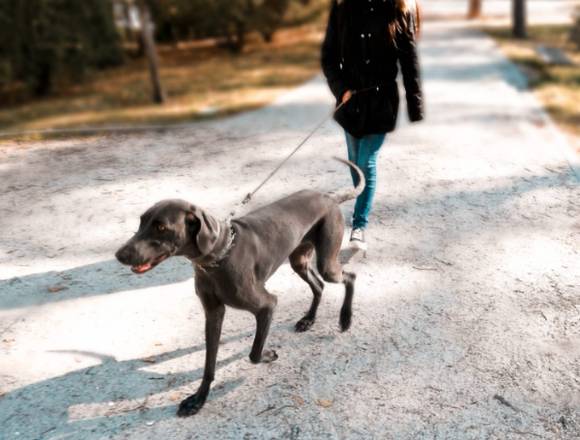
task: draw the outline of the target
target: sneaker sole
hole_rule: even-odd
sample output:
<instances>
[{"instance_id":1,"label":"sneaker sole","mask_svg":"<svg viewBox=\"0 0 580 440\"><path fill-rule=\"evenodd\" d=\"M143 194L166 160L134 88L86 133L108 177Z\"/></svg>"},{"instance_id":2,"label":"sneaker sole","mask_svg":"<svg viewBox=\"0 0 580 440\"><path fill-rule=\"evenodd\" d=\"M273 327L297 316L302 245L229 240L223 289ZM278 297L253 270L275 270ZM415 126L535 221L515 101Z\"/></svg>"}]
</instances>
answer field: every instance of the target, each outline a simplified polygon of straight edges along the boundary
<instances>
[{"instance_id":1,"label":"sneaker sole","mask_svg":"<svg viewBox=\"0 0 580 440\"><path fill-rule=\"evenodd\" d=\"M349 243L349 248L360 251L366 251L368 247L367 243L359 241L360 240L351 240Z\"/></svg>"}]
</instances>

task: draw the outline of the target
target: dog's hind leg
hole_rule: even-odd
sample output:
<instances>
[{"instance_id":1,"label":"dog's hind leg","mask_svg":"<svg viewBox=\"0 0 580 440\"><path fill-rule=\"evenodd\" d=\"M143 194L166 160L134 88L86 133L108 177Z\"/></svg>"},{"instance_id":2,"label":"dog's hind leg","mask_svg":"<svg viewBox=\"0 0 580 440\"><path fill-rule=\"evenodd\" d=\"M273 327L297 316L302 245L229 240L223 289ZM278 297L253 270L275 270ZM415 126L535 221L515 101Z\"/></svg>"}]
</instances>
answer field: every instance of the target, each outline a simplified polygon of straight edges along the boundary
<instances>
[{"instance_id":1,"label":"dog's hind leg","mask_svg":"<svg viewBox=\"0 0 580 440\"><path fill-rule=\"evenodd\" d=\"M342 307L341 308L339 323L342 331L346 331L350 328L352 317L352 303L354 295L354 288L356 277L355 273L342 270L340 263L336 262L333 264L326 265L323 263L319 264L319 269L325 282L343 283L345 287L345 295Z\"/></svg>"},{"instance_id":2,"label":"dog's hind leg","mask_svg":"<svg viewBox=\"0 0 580 440\"><path fill-rule=\"evenodd\" d=\"M344 230L344 222L340 211L338 208L333 212L329 213L327 217L321 225L318 231L315 242L317 258L317 268L324 281L334 283L343 283L345 287L345 295L340 314L340 326L342 331L346 331L350 328L352 317L352 305L356 275L351 272L344 271L338 259Z\"/></svg>"},{"instance_id":3,"label":"dog's hind leg","mask_svg":"<svg viewBox=\"0 0 580 440\"><path fill-rule=\"evenodd\" d=\"M292 268L311 288L313 295L313 299L309 311L296 324L294 329L298 332L303 332L309 329L315 321L317 310L319 306L324 285L323 281L317 273L312 268L311 263L314 252L314 246L309 242L305 242L298 246L289 257L290 263Z\"/></svg>"},{"instance_id":4,"label":"dog's hind leg","mask_svg":"<svg viewBox=\"0 0 580 440\"><path fill-rule=\"evenodd\" d=\"M202 381L200 386L196 393L188 397L181 402L178 409L177 416L184 417L196 414L203 406L209 393L211 383L214 379L218 348L225 308L223 304L209 298L203 298L200 294L206 317L205 331L206 337L206 355L204 373Z\"/></svg>"},{"instance_id":5,"label":"dog's hind leg","mask_svg":"<svg viewBox=\"0 0 580 440\"><path fill-rule=\"evenodd\" d=\"M264 351L263 349L267 338L275 307L277 303L277 298L266 291L265 287L259 287L260 306L252 312L255 315L257 328L251 352L249 357L252 363L267 363L275 361L278 357L278 356L274 350L270 350Z\"/></svg>"},{"instance_id":6,"label":"dog's hind leg","mask_svg":"<svg viewBox=\"0 0 580 440\"><path fill-rule=\"evenodd\" d=\"M356 278L356 274L355 273L343 271L342 276L342 281L345 286L345 295L343 303L340 314L340 325L342 332L346 331L350 328L352 317L352 302L354 294L354 286Z\"/></svg>"}]
</instances>

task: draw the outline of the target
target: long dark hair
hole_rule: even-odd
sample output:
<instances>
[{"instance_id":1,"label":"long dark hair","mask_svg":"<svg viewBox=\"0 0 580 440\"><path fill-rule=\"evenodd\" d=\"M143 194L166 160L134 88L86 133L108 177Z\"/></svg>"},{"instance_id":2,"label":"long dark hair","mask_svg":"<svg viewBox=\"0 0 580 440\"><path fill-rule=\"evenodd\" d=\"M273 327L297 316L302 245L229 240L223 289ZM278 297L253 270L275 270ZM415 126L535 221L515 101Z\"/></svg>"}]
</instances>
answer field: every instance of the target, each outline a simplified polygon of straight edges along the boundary
<instances>
[{"instance_id":1,"label":"long dark hair","mask_svg":"<svg viewBox=\"0 0 580 440\"><path fill-rule=\"evenodd\" d=\"M420 32L421 18L421 14L417 0L393 0L394 12L391 16L387 25L387 37L390 44L396 44L396 38L398 33L407 33L412 34L418 37Z\"/></svg>"}]
</instances>

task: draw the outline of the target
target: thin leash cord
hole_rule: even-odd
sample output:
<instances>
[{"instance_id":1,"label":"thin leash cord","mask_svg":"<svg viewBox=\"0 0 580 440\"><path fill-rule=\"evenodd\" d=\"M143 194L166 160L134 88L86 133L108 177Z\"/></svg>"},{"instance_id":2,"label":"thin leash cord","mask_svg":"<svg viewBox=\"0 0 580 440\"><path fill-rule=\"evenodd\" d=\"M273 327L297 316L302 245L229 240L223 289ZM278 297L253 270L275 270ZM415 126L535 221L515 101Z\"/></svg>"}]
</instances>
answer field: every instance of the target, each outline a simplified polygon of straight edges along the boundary
<instances>
[{"instance_id":1,"label":"thin leash cord","mask_svg":"<svg viewBox=\"0 0 580 440\"><path fill-rule=\"evenodd\" d=\"M324 117L307 135L292 152L287 155L252 192L248 193L245 197L230 213L227 218L227 221L231 220L239 209L251 201L252 197L283 167L287 161L291 159L307 142L327 121L331 119L338 110L351 99L341 102L332 112ZM374 89L379 90L378 86L375 86L352 91L352 97L356 94L369 91Z\"/></svg>"}]
</instances>

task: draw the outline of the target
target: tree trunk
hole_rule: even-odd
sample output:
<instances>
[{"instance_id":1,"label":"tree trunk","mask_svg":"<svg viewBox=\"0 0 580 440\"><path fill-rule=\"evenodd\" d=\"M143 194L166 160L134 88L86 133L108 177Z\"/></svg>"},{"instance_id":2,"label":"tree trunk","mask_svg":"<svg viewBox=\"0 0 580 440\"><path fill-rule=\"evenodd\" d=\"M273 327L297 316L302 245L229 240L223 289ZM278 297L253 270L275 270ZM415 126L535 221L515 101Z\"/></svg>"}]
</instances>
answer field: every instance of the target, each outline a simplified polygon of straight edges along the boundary
<instances>
[{"instance_id":1,"label":"tree trunk","mask_svg":"<svg viewBox=\"0 0 580 440\"><path fill-rule=\"evenodd\" d=\"M576 19L575 23L570 32L570 41L572 41L576 46L579 51L580 49L580 7L577 11Z\"/></svg>"},{"instance_id":2,"label":"tree trunk","mask_svg":"<svg viewBox=\"0 0 580 440\"><path fill-rule=\"evenodd\" d=\"M527 38L526 13L526 0L512 0L513 4L513 36L516 38Z\"/></svg>"},{"instance_id":3,"label":"tree trunk","mask_svg":"<svg viewBox=\"0 0 580 440\"><path fill-rule=\"evenodd\" d=\"M264 42L267 43L271 43L273 40L274 31L272 30L264 30L260 32L260 33Z\"/></svg>"},{"instance_id":4,"label":"tree trunk","mask_svg":"<svg viewBox=\"0 0 580 440\"><path fill-rule=\"evenodd\" d=\"M124 30L124 37L126 41L128 41L132 42L134 38L134 37L133 33L131 29L131 24L130 5L129 3L125 1L122 5L123 7L123 11L125 23L126 26Z\"/></svg>"},{"instance_id":5,"label":"tree trunk","mask_svg":"<svg viewBox=\"0 0 580 440\"><path fill-rule=\"evenodd\" d=\"M47 62L48 63L40 63L37 70L34 80L34 92L35 96L42 97L46 96L51 92L53 83L53 73L54 69L51 63Z\"/></svg>"},{"instance_id":6,"label":"tree trunk","mask_svg":"<svg viewBox=\"0 0 580 440\"><path fill-rule=\"evenodd\" d=\"M229 49L233 53L238 54L242 52L246 42L246 26L244 21L237 19L239 20L235 20L233 32L228 30L226 34L226 43Z\"/></svg>"},{"instance_id":7,"label":"tree trunk","mask_svg":"<svg viewBox=\"0 0 580 440\"><path fill-rule=\"evenodd\" d=\"M482 0L469 0L469 7L467 17L469 19L473 19L478 18L481 16L482 4Z\"/></svg>"},{"instance_id":8,"label":"tree trunk","mask_svg":"<svg viewBox=\"0 0 580 440\"><path fill-rule=\"evenodd\" d=\"M139 7L141 26L142 39L148 62L152 85L153 91L153 98L154 102L159 103L165 102L166 98L161 82L159 73L158 60L153 33L153 29L151 25L151 17L149 8L145 1L141 0L139 3Z\"/></svg>"}]
</instances>

